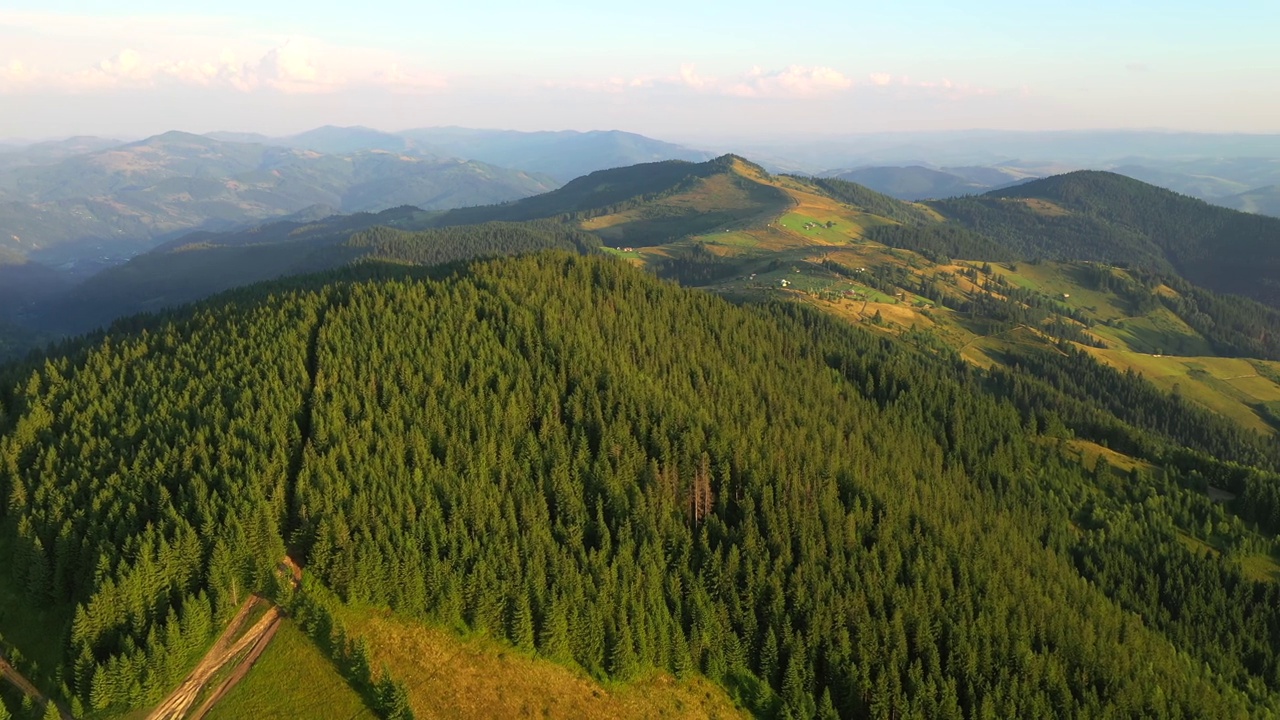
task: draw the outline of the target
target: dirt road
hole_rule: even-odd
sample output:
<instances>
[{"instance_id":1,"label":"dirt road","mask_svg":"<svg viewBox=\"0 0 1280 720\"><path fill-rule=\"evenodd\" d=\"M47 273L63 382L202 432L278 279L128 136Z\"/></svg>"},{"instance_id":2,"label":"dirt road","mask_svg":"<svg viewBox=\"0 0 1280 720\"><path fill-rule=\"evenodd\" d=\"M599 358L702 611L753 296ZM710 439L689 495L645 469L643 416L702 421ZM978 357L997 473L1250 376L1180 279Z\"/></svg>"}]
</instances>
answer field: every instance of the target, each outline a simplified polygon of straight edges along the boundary
<instances>
[{"instance_id":1,"label":"dirt road","mask_svg":"<svg viewBox=\"0 0 1280 720\"><path fill-rule=\"evenodd\" d=\"M223 696L245 676L269 644L279 628L283 616L280 608L272 605L257 623L237 639L236 635L255 607L268 601L255 595L247 599L218 640L177 689L147 716L147 720L182 720L189 716L195 720L201 720ZM192 714L191 708L205 686L223 667L247 651L233 670ZM300 585L303 569L291 558L285 555L278 567L296 589Z\"/></svg>"},{"instance_id":2,"label":"dirt road","mask_svg":"<svg viewBox=\"0 0 1280 720\"><path fill-rule=\"evenodd\" d=\"M277 621L257 640L250 652L209 696L194 713L190 716L191 720L203 720L213 707L234 687L244 678L270 643L281 624Z\"/></svg>"},{"instance_id":3,"label":"dirt road","mask_svg":"<svg viewBox=\"0 0 1280 720\"><path fill-rule=\"evenodd\" d=\"M37 705L45 706L49 701L34 685L7 662L4 658L0 656L0 677L8 681L15 686L23 693L31 698ZM66 720L72 720L71 714L59 706L59 713Z\"/></svg>"},{"instance_id":4,"label":"dirt road","mask_svg":"<svg viewBox=\"0 0 1280 720\"><path fill-rule=\"evenodd\" d=\"M256 646L265 638L269 640L274 633L280 621L280 610L274 606L268 609L262 618L237 639L233 639L249 614L263 600L255 596L246 601L221 637L177 689L147 716L147 720L180 720L185 717L201 691L214 675L228 663L245 651Z\"/></svg>"}]
</instances>

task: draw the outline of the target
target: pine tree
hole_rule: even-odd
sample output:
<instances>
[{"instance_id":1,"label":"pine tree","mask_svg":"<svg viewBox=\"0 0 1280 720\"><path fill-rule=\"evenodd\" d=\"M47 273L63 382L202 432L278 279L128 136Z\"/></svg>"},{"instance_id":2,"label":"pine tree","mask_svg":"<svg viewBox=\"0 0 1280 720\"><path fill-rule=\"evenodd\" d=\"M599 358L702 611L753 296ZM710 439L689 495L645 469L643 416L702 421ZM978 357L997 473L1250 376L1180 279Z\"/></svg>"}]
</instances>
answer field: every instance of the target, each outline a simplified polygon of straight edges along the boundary
<instances>
[{"instance_id":1,"label":"pine tree","mask_svg":"<svg viewBox=\"0 0 1280 720\"><path fill-rule=\"evenodd\" d=\"M817 716L818 720L840 720L840 716L836 710L832 699L829 687L824 689L818 704L817 711Z\"/></svg>"}]
</instances>

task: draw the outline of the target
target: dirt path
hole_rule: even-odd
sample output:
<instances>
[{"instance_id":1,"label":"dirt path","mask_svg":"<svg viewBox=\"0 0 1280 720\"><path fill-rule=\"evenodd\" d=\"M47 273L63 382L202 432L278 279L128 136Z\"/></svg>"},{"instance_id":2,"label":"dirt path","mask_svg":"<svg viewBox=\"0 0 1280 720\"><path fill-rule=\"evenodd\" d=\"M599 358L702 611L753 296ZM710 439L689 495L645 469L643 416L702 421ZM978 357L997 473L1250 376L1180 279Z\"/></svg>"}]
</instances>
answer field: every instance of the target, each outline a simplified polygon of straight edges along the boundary
<instances>
[{"instance_id":1,"label":"dirt path","mask_svg":"<svg viewBox=\"0 0 1280 720\"><path fill-rule=\"evenodd\" d=\"M280 626L280 617L261 635L247 655L190 717L194 720L203 720L213 707L233 688L244 678L270 643Z\"/></svg>"},{"instance_id":2,"label":"dirt path","mask_svg":"<svg viewBox=\"0 0 1280 720\"><path fill-rule=\"evenodd\" d=\"M40 706L45 706L50 701L38 690L39 689L20 673L2 657L0 657L0 677L7 680ZM66 720L72 720L72 716L64 709L59 707L59 713Z\"/></svg>"},{"instance_id":3,"label":"dirt path","mask_svg":"<svg viewBox=\"0 0 1280 720\"><path fill-rule=\"evenodd\" d=\"M246 675L270 643L279 628L283 618L281 609L273 605L256 624L232 642L256 605L268 601L255 595L247 599L218 640L177 689L147 716L147 720L182 720L187 717L200 720ZM204 687L222 668L243 654L242 658L228 676L223 680L194 712L190 710ZM295 589L300 585L303 569L287 554L281 561L279 568L288 578Z\"/></svg>"},{"instance_id":4,"label":"dirt path","mask_svg":"<svg viewBox=\"0 0 1280 720\"><path fill-rule=\"evenodd\" d=\"M0 676L7 680L18 688L22 692L38 702L44 702L45 698L34 685L23 676L4 659L0 657Z\"/></svg>"},{"instance_id":5,"label":"dirt path","mask_svg":"<svg viewBox=\"0 0 1280 720\"><path fill-rule=\"evenodd\" d=\"M263 600L253 595L241 608L224 633L178 688L147 716L147 720L180 720L184 718L204 686L223 666L246 650L254 646L265 636L273 635L280 620L279 608L270 607L261 619L236 640L235 635L250 613Z\"/></svg>"}]
</instances>

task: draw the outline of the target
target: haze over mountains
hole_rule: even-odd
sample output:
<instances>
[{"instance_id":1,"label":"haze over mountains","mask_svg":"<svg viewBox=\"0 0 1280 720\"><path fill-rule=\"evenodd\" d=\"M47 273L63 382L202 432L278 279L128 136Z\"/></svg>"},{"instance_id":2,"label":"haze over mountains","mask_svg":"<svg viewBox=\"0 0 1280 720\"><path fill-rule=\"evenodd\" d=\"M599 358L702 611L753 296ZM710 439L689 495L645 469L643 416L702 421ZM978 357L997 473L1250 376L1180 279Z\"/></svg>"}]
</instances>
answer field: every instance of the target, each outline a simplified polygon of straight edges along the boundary
<instances>
[{"instance_id":1,"label":"haze over mountains","mask_svg":"<svg viewBox=\"0 0 1280 720\"><path fill-rule=\"evenodd\" d=\"M285 138L227 133L198 136L174 131L129 144L98 138L77 138L28 146L0 155L0 248L15 255L85 273L148 249L154 243L193 229L217 230L305 211L311 216L379 210L407 203L428 210L494 203L537 194L592 170L660 159L705 159L707 154L625 133L515 133L450 129L412 131L398 135L362 128L327 127Z\"/></svg>"},{"instance_id":2,"label":"haze over mountains","mask_svg":"<svg viewBox=\"0 0 1280 720\"><path fill-rule=\"evenodd\" d=\"M373 150L327 155L312 151L245 143L231 143L174 131L138 142L39 163L20 153L8 162L0 155L0 246L50 264L65 264L85 257L84 246L94 247L94 255L113 257L132 255L149 248L155 241L192 229L224 229L321 205L329 213L375 210L402 204L438 209L508 200L548 190L558 184L548 177L478 163Z\"/></svg>"},{"instance_id":3,"label":"haze over mountains","mask_svg":"<svg viewBox=\"0 0 1280 720\"><path fill-rule=\"evenodd\" d=\"M697 161L711 159L714 154L621 131L569 131L527 132L449 127L416 129L393 133L359 127L345 128L327 126L288 137L274 138L258 135L230 133L211 133L209 137L307 149L325 153L341 153L372 150L461 158L548 175L563 183L596 170L670 159Z\"/></svg>"},{"instance_id":4,"label":"haze over mountains","mask_svg":"<svg viewBox=\"0 0 1280 720\"><path fill-rule=\"evenodd\" d=\"M0 251L10 264L16 257L56 266L80 278L190 230L224 230L299 213L299 218L387 209L404 203L428 210L494 203L537 194L596 170L666 159L707 160L711 153L624 132L524 132L437 127L392 133L367 128L327 126L288 137L222 132L201 136L172 132L130 143L86 136L0 151ZM1279 213L1276 186L1280 184L1280 157L1270 136L1212 136L1152 133L1085 133L1081 134L953 133L945 135L866 136L849 142L832 141L818 150L797 142L747 153L773 170L803 167L805 172L841 177L895 197L913 200L975 194L1080 167L1108 169L1229 207L1266 214ZM831 170L866 160L926 156L926 164ZM1009 160L1018 151L1042 153L1048 160ZM1227 159L1209 153L1255 153ZM939 165L949 158L972 164Z\"/></svg>"}]
</instances>

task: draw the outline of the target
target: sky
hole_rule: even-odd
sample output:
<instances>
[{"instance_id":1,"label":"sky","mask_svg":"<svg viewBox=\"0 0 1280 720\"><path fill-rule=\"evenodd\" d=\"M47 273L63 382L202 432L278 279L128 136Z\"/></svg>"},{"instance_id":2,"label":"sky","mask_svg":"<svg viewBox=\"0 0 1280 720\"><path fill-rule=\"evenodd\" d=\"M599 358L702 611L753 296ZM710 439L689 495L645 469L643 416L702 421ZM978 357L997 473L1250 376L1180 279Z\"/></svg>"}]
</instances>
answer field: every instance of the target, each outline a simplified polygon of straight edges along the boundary
<instances>
[{"instance_id":1,"label":"sky","mask_svg":"<svg viewBox=\"0 0 1280 720\"><path fill-rule=\"evenodd\" d=\"M447 125L525 130L620 129L681 141L835 136L870 132L972 129L1031 130L1150 128L1214 132L1280 132L1280 53L1275 50L1280 4L1274 0L1029 2L1022 0L891 2L778 2L698 0L632 2L476 0L458 2L377 0L338 4L319 0L233 0L199 3L169 0L6 0L0 8L0 138L36 140L77 134L133 139L173 129L197 132L224 130L284 135L323 125L362 125L388 130Z\"/></svg>"}]
</instances>

